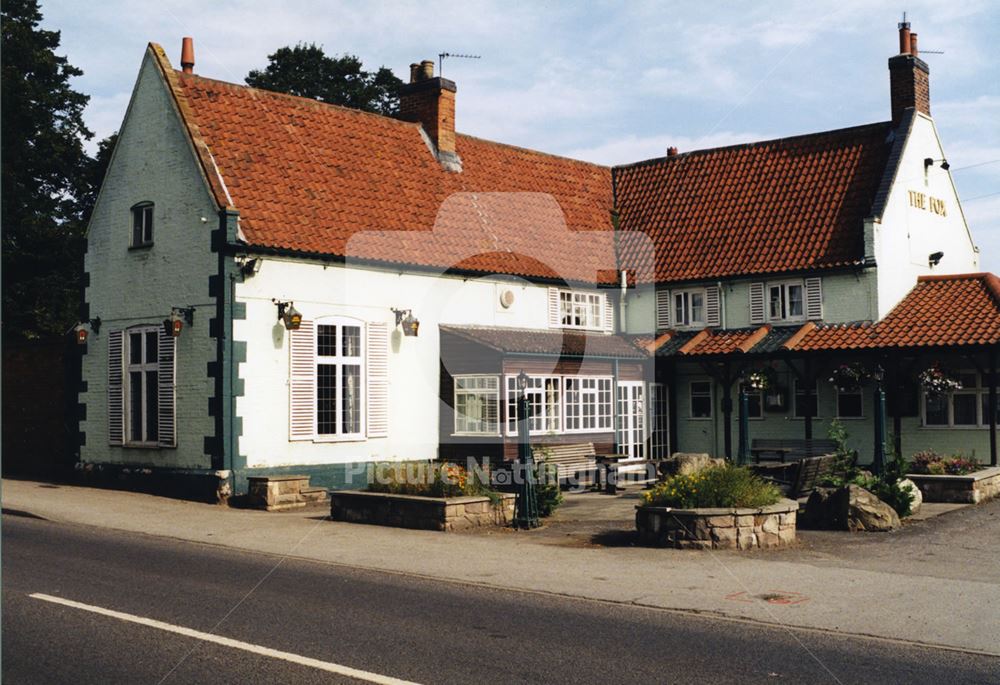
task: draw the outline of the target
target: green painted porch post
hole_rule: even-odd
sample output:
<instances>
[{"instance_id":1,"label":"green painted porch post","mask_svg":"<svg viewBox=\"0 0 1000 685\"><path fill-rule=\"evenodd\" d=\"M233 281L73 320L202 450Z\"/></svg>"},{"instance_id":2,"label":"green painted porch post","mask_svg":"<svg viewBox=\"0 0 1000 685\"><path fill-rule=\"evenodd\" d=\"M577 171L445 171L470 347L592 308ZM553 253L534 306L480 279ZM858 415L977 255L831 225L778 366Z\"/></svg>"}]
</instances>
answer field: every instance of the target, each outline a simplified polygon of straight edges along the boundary
<instances>
[{"instance_id":1,"label":"green painted porch post","mask_svg":"<svg viewBox=\"0 0 1000 685\"><path fill-rule=\"evenodd\" d=\"M880 380L876 382L874 394L874 454L872 467L875 475L880 476L885 470L886 417L886 410L885 393Z\"/></svg>"},{"instance_id":2,"label":"green painted porch post","mask_svg":"<svg viewBox=\"0 0 1000 685\"><path fill-rule=\"evenodd\" d=\"M748 464L750 460L749 439L749 423L748 408L749 402L746 388L741 385L739 395L739 428L737 462L738 465L744 465Z\"/></svg>"}]
</instances>

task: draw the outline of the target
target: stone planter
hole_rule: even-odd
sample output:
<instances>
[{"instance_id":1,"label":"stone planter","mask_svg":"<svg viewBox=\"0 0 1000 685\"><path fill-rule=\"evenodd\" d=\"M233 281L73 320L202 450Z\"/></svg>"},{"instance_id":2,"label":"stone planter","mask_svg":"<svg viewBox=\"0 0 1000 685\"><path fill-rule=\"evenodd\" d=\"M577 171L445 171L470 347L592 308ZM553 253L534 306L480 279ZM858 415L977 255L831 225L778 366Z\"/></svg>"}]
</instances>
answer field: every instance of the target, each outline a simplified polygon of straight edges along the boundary
<instances>
[{"instance_id":1,"label":"stone planter","mask_svg":"<svg viewBox=\"0 0 1000 685\"><path fill-rule=\"evenodd\" d=\"M711 549L738 549L767 548L791 544L795 541L797 501L784 499L773 505L761 508L724 508L676 509L668 507L636 506L636 525L640 542L645 544L682 548Z\"/></svg>"},{"instance_id":2,"label":"stone planter","mask_svg":"<svg viewBox=\"0 0 1000 685\"><path fill-rule=\"evenodd\" d=\"M965 475L945 475L907 474L907 478L914 482L922 493L924 502L953 503L976 503L1000 496L1000 467L991 467Z\"/></svg>"},{"instance_id":3,"label":"stone planter","mask_svg":"<svg viewBox=\"0 0 1000 685\"><path fill-rule=\"evenodd\" d=\"M340 521L416 529L444 531L451 531L488 526L506 526L513 520L515 495L504 493L496 505L485 496L445 498L438 498L351 490L331 491L331 519Z\"/></svg>"}]
</instances>

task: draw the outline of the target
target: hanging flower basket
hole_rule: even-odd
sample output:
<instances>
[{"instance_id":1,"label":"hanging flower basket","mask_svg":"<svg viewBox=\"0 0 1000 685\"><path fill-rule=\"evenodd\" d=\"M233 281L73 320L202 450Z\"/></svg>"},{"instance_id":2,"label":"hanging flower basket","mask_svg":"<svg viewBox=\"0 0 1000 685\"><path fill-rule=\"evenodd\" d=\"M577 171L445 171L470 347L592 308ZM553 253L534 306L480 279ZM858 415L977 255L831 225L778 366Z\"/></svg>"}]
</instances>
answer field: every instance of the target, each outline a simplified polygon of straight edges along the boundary
<instances>
[{"instance_id":1,"label":"hanging flower basket","mask_svg":"<svg viewBox=\"0 0 1000 685\"><path fill-rule=\"evenodd\" d=\"M837 388L839 392L856 392L861 389L862 385L874 375L860 363L854 363L842 364L833 369L829 381Z\"/></svg>"},{"instance_id":2,"label":"hanging flower basket","mask_svg":"<svg viewBox=\"0 0 1000 685\"><path fill-rule=\"evenodd\" d=\"M920 373L918 377L923 390L928 396L937 397L948 394L953 391L963 389L961 382L953 378L940 368L939 364L935 363L932 366Z\"/></svg>"},{"instance_id":3,"label":"hanging flower basket","mask_svg":"<svg viewBox=\"0 0 1000 685\"><path fill-rule=\"evenodd\" d=\"M753 370L748 373L745 380L747 389L755 391L766 391L772 388L775 383L775 370L769 367Z\"/></svg>"}]
</instances>

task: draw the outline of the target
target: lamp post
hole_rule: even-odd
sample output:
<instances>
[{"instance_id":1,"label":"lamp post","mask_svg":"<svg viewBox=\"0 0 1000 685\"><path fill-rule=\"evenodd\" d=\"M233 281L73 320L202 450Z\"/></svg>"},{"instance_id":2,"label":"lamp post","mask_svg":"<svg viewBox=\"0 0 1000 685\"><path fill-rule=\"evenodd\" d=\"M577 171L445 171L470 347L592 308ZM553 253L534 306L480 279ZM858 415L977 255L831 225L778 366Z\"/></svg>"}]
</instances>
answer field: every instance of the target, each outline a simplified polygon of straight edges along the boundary
<instances>
[{"instance_id":1,"label":"lamp post","mask_svg":"<svg viewBox=\"0 0 1000 685\"><path fill-rule=\"evenodd\" d=\"M534 479L534 467L529 435L530 408L526 393L529 378L522 369L517 378L518 396L517 400L518 436L518 460L514 471L517 487L516 511L514 521L514 527L522 529L536 528L540 525L537 508Z\"/></svg>"},{"instance_id":2,"label":"lamp post","mask_svg":"<svg viewBox=\"0 0 1000 685\"><path fill-rule=\"evenodd\" d=\"M748 394L745 386L741 384L739 395L739 427L737 461L737 465L742 466L748 464L750 459L749 440L749 415L748 417L749 401Z\"/></svg>"}]
</instances>

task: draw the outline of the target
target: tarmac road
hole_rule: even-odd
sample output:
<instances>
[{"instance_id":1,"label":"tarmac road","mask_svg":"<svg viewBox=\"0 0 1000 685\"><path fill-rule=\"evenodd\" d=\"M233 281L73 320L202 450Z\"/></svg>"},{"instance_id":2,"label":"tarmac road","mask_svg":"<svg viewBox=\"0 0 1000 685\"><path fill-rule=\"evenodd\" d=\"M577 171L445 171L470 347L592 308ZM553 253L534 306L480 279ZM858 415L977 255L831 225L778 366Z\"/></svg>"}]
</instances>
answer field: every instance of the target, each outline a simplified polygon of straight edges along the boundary
<instances>
[{"instance_id":1,"label":"tarmac road","mask_svg":"<svg viewBox=\"0 0 1000 685\"><path fill-rule=\"evenodd\" d=\"M419 683L548 683L827 682L987 683L1000 681L1000 658L883 640L769 626L624 605L436 581L71 524L4 515L2 549L3 596L2 675L4 683L110 683L391 682L391 677Z\"/></svg>"}]
</instances>

